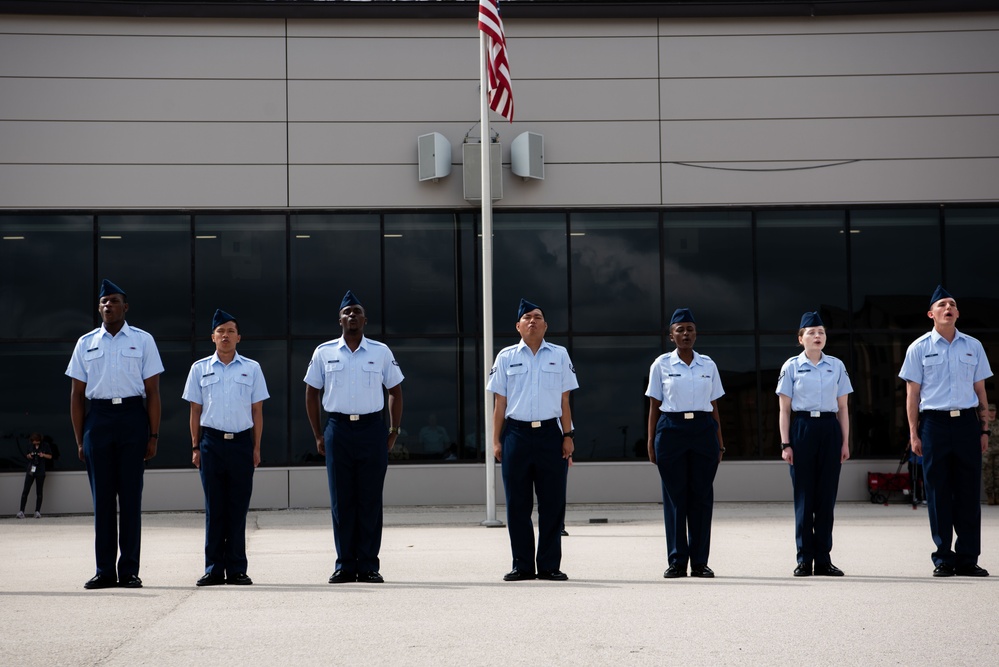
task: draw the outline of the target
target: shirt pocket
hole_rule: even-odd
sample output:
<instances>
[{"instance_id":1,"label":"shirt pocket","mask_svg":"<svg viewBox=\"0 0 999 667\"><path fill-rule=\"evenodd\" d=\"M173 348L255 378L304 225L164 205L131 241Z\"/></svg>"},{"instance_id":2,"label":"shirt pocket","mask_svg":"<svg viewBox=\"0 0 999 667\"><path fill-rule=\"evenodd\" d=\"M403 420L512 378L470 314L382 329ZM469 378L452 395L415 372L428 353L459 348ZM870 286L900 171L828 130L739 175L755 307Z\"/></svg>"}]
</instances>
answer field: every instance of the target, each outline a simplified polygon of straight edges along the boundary
<instances>
[{"instance_id":1,"label":"shirt pocket","mask_svg":"<svg viewBox=\"0 0 999 667\"><path fill-rule=\"evenodd\" d=\"M383 364L379 362L371 362L363 364L363 385L366 387L374 387L381 386L382 382Z\"/></svg>"},{"instance_id":2,"label":"shirt pocket","mask_svg":"<svg viewBox=\"0 0 999 667\"><path fill-rule=\"evenodd\" d=\"M944 356L937 354L930 356L924 356L922 360L923 380L920 384L926 384L929 382L937 382L942 381L945 367L944 362Z\"/></svg>"},{"instance_id":3,"label":"shirt pocket","mask_svg":"<svg viewBox=\"0 0 999 667\"><path fill-rule=\"evenodd\" d=\"M552 390L558 390L561 388L562 368L561 362L546 362L541 368L542 388Z\"/></svg>"},{"instance_id":4,"label":"shirt pocket","mask_svg":"<svg viewBox=\"0 0 999 667\"><path fill-rule=\"evenodd\" d=\"M253 380L250 376L243 374L239 374L233 378L234 387L238 392L240 397L247 400L250 400L252 393Z\"/></svg>"},{"instance_id":5,"label":"shirt pocket","mask_svg":"<svg viewBox=\"0 0 999 667\"><path fill-rule=\"evenodd\" d=\"M121 350L120 354L122 359L122 366L130 372L138 373L141 378L142 360L143 352L141 348L135 347L126 347Z\"/></svg>"},{"instance_id":6,"label":"shirt pocket","mask_svg":"<svg viewBox=\"0 0 999 667\"><path fill-rule=\"evenodd\" d=\"M325 361L325 374L327 378L327 382L328 386L339 387L344 385L346 381L346 370L344 362L340 360Z\"/></svg>"},{"instance_id":7,"label":"shirt pocket","mask_svg":"<svg viewBox=\"0 0 999 667\"><path fill-rule=\"evenodd\" d=\"M973 382L978 361L977 357L972 355L963 354L959 356L959 376L962 382Z\"/></svg>"}]
</instances>

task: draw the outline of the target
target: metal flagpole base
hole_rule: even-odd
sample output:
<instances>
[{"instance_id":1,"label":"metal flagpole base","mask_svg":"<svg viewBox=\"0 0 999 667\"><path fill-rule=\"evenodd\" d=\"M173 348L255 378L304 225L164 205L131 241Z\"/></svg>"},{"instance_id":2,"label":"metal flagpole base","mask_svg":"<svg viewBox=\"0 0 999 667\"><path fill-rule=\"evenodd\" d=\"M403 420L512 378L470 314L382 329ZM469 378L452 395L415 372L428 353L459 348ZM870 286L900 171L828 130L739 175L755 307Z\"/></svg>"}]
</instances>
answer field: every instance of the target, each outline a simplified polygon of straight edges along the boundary
<instances>
[{"instance_id":1,"label":"metal flagpole base","mask_svg":"<svg viewBox=\"0 0 999 667\"><path fill-rule=\"evenodd\" d=\"M492 528L499 527L503 527L505 524L501 521L497 519L487 519L480 522L480 526L488 527Z\"/></svg>"}]
</instances>

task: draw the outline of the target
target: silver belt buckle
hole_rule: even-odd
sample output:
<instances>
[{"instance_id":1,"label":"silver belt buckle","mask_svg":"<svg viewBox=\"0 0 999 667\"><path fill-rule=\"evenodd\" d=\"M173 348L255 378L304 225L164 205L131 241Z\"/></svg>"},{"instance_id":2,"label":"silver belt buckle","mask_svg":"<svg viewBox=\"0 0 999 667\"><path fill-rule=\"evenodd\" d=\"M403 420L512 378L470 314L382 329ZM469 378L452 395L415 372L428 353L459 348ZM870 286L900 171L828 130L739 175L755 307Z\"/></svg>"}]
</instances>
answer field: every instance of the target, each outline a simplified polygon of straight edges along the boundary
<instances>
[{"instance_id":1,"label":"silver belt buckle","mask_svg":"<svg viewBox=\"0 0 999 667\"><path fill-rule=\"evenodd\" d=\"M540 428L543 422L539 421L532 421L531 423L531 427L534 428Z\"/></svg>"},{"instance_id":2,"label":"silver belt buckle","mask_svg":"<svg viewBox=\"0 0 999 667\"><path fill-rule=\"evenodd\" d=\"M694 419L695 416L693 412L687 412L683 413L683 418L686 420L690 420Z\"/></svg>"},{"instance_id":3,"label":"silver belt buckle","mask_svg":"<svg viewBox=\"0 0 999 667\"><path fill-rule=\"evenodd\" d=\"M954 417L959 417L962 411L958 410L952 410L950 411L949 412L949 416L953 418Z\"/></svg>"},{"instance_id":4,"label":"silver belt buckle","mask_svg":"<svg viewBox=\"0 0 999 667\"><path fill-rule=\"evenodd\" d=\"M349 421L359 421L360 419L360 415L354 414L350 415L349 416Z\"/></svg>"},{"instance_id":5,"label":"silver belt buckle","mask_svg":"<svg viewBox=\"0 0 999 667\"><path fill-rule=\"evenodd\" d=\"M809 416L812 418L817 418L821 416L821 411L810 411Z\"/></svg>"},{"instance_id":6,"label":"silver belt buckle","mask_svg":"<svg viewBox=\"0 0 999 667\"><path fill-rule=\"evenodd\" d=\"M235 434L231 433L224 433L223 438L226 440L233 440Z\"/></svg>"},{"instance_id":7,"label":"silver belt buckle","mask_svg":"<svg viewBox=\"0 0 999 667\"><path fill-rule=\"evenodd\" d=\"M122 398L118 397L111 399L111 403L114 405L118 405L122 404Z\"/></svg>"}]
</instances>

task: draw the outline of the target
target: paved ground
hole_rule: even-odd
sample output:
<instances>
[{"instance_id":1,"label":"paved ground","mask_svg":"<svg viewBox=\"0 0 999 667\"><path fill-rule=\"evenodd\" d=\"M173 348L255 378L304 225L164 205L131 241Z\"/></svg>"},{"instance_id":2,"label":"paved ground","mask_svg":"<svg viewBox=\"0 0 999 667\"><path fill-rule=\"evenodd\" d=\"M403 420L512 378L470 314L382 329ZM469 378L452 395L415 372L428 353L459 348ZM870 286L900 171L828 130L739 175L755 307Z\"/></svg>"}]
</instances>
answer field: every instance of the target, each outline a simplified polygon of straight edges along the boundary
<instances>
[{"instance_id":1,"label":"paved ground","mask_svg":"<svg viewBox=\"0 0 999 667\"><path fill-rule=\"evenodd\" d=\"M482 507L388 508L382 554L383 585L327 585L334 564L328 510L251 512L248 545L253 587L193 587L202 570L203 515L196 513L151 514L144 516L142 590L85 591L81 586L93 573L91 517L0 518L0 603L5 630L0 636L0 665L492 665L993 665L999 652L999 577L931 579L930 540L925 510L902 505L841 504L837 509L834 560L847 577L795 579L792 511L789 503L716 505L711 562L716 580L664 580L665 554L660 506L652 505L571 506L562 564L571 581L503 583L510 561L506 528L482 528ZM999 507L983 507L983 566L999 573Z\"/></svg>"}]
</instances>

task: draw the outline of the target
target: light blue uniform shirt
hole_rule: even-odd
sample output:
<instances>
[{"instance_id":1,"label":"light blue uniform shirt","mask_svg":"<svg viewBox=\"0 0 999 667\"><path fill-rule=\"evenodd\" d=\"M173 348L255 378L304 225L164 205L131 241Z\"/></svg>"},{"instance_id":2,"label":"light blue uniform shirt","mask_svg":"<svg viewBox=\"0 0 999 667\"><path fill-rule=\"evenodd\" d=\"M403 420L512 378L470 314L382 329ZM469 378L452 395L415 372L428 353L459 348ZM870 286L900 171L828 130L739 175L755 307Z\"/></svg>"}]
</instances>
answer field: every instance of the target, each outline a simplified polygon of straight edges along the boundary
<instances>
[{"instance_id":1,"label":"light blue uniform shirt","mask_svg":"<svg viewBox=\"0 0 999 667\"><path fill-rule=\"evenodd\" d=\"M979 402L973 383L989 378L992 374L989 363L981 343L975 338L957 332L951 344L934 329L915 340L907 350L899 377L908 382L914 382L920 385L920 410L956 410L976 407Z\"/></svg>"},{"instance_id":2,"label":"light blue uniform shirt","mask_svg":"<svg viewBox=\"0 0 999 667\"><path fill-rule=\"evenodd\" d=\"M813 364L803 352L797 356L789 359L782 365L775 393L791 397L791 410L795 412L838 412L838 398L853 392L852 384L843 362L837 358L822 353L818 364Z\"/></svg>"},{"instance_id":3,"label":"light blue uniform shirt","mask_svg":"<svg viewBox=\"0 0 999 667\"><path fill-rule=\"evenodd\" d=\"M217 352L194 363L189 371L182 399L202 406L200 421L201 426L231 433L238 433L252 428L252 405L269 398L265 380L259 364L236 353L232 361L227 365L220 361Z\"/></svg>"},{"instance_id":4,"label":"light blue uniform shirt","mask_svg":"<svg viewBox=\"0 0 999 667\"><path fill-rule=\"evenodd\" d=\"M380 412L384 406L383 386L390 389L401 383L404 377L398 364L389 348L385 344L362 337L357 350L352 352L341 337L319 345L311 358L304 381L310 386L324 391L322 400L323 408L329 413L354 414L362 415Z\"/></svg>"},{"instance_id":5,"label":"light blue uniform shirt","mask_svg":"<svg viewBox=\"0 0 999 667\"><path fill-rule=\"evenodd\" d=\"M107 399L145 396L144 380L162 373L164 369L153 336L139 328L131 327L125 322L117 335L112 336L103 325L81 337L76 344L65 374L86 384L85 395L87 399Z\"/></svg>"},{"instance_id":6,"label":"light blue uniform shirt","mask_svg":"<svg viewBox=\"0 0 999 667\"><path fill-rule=\"evenodd\" d=\"M535 355L522 339L518 344L506 347L497 354L486 388L491 392L506 397L507 401L505 417L526 422L547 420L562 417L561 401L563 392L575 390L579 385L567 351L564 347L544 341Z\"/></svg>"},{"instance_id":7,"label":"light blue uniform shirt","mask_svg":"<svg viewBox=\"0 0 999 667\"><path fill-rule=\"evenodd\" d=\"M711 402L723 396L724 392L717 367L710 357L695 352L690 366L683 362L674 350L660 356L651 364L649 381L646 396L661 401L660 411L665 413L674 412L713 412Z\"/></svg>"}]
</instances>

